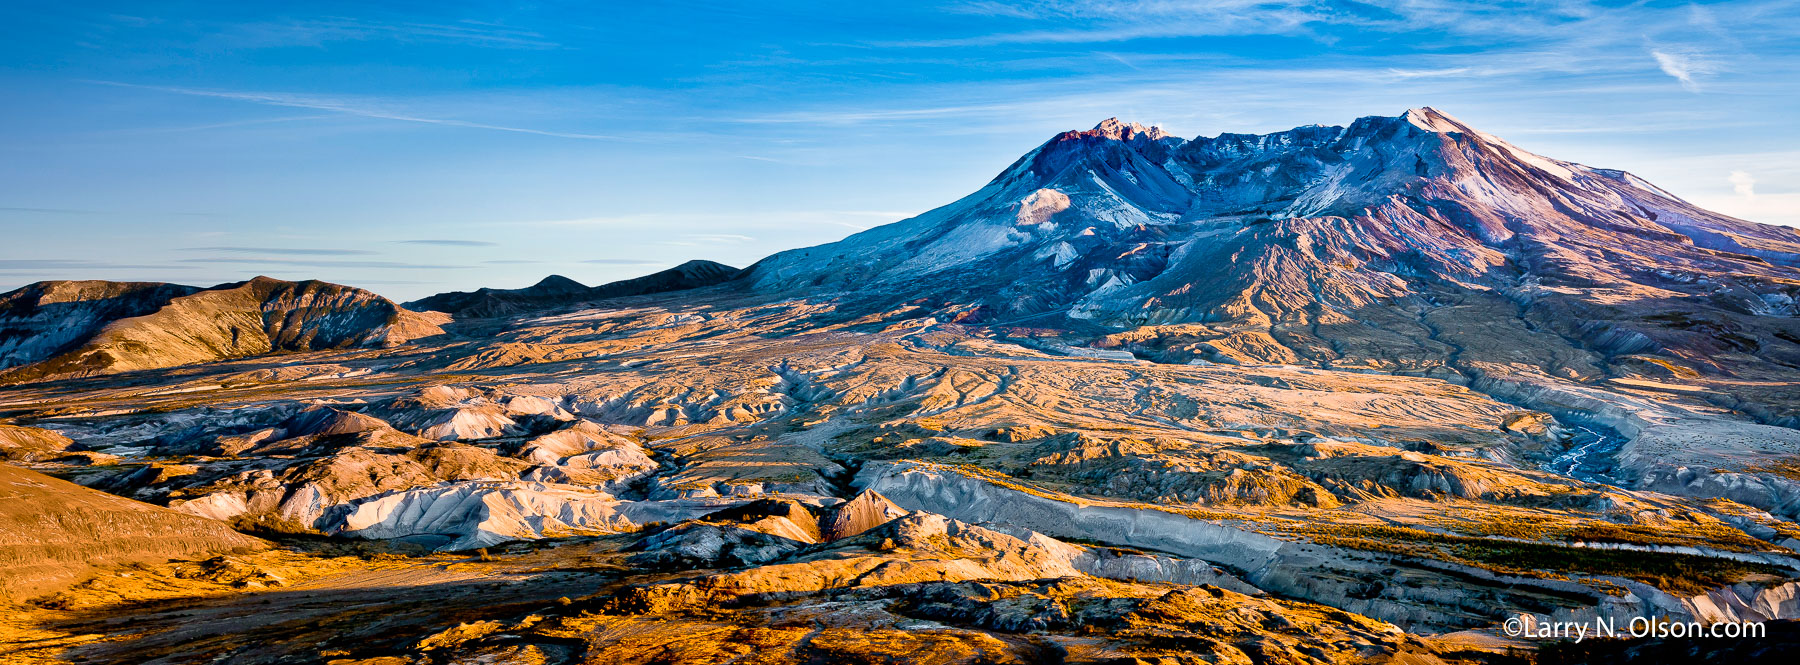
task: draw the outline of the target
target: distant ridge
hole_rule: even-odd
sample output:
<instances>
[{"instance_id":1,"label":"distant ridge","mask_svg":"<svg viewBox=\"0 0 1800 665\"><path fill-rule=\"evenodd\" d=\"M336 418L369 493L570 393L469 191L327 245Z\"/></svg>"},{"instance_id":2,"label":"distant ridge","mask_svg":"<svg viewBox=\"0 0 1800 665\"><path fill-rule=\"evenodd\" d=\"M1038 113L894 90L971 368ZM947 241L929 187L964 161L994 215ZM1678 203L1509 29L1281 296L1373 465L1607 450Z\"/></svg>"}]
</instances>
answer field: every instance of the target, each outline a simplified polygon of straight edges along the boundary
<instances>
[{"instance_id":1,"label":"distant ridge","mask_svg":"<svg viewBox=\"0 0 1800 665\"><path fill-rule=\"evenodd\" d=\"M643 276L609 283L591 288L561 275L550 275L532 286L519 289L500 289L484 288L471 292L447 292L406 303L406 307L417 310L449 313L459 318L491 318L603 299L653 294L711 286L731 279L740 271L736 268L708 260L692 260L672 268Z\"/></svg>"}]
</instances>

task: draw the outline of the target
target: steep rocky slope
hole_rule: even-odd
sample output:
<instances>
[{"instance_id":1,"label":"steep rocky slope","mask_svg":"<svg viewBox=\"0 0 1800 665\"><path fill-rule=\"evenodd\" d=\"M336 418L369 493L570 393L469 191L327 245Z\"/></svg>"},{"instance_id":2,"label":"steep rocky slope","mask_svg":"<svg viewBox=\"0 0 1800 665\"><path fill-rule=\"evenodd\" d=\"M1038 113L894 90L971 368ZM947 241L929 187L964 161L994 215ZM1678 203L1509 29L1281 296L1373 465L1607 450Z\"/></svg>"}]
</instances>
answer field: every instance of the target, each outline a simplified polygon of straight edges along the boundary
<instances>
[{"instance_id":1,"label":"steep rocky slope","mask_svg":"<svg viewBox=\"0 0 1800 665\"><path fill-rule=\"evenodd\" d=\"M26 302L25 294L45 292L64 295L79 305L81 313L93 317L110 316L103 326L74 321L86 334L75 336L55 325L35 330L32 321L57 314L37 304L39 314L27 318L22 306L0 324L19 339L18 349L70 348L53 356L38 351L17 356L21 360L43 356L41 361L0 372L0 381L13 382L94 375L182 365L277 352L400 344L419 337L441 334L439 317L412 312L368 291L316 281L290 282L260 277L250 281L197 290L177 286L111 285L93 282L36 284L6 295L9 301ZM152 296L169 293L181 294L162 302ZM120 301L119 293L131 294L130 308Z\"/></svg>"}]
</instances>

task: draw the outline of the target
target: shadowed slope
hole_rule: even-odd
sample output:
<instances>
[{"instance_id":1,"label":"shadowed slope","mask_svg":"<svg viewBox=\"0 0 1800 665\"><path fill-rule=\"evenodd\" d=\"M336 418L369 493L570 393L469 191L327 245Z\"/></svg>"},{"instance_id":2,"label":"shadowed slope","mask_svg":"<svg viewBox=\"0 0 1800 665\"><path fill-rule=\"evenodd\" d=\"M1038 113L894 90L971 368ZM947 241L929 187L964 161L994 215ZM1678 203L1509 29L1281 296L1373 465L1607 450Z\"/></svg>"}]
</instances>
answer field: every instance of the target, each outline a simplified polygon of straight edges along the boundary
<instances>
[{"instance_id":1,"label":"shadowed slope","mask_svg":"<svg viewBox=\"0 0 1800 665\"><path fill-rule=\"evenodd\" d=\"M474 292L448 292L427 297L407 304L416 310L446 312L461 318L488 318L505 316L596 300L662 293L710 286L730 279L738 273L737 268L705 260L692 260L675 267L640 277L613 282L591 288L559 275L551 275L533 286L520 289L480 289Z\"/></svg>"}]
</instances>

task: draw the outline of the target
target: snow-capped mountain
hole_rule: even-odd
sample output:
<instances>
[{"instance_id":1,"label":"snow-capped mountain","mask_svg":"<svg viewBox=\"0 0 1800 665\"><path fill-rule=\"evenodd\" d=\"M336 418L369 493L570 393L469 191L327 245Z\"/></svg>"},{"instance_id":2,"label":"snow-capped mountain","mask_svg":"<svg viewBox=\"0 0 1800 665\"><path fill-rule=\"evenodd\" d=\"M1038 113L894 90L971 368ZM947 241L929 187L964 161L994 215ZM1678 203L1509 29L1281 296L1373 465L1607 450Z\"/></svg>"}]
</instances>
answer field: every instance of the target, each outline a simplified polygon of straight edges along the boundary
<instances>
[{"instance_id":1,"label":"snow-capped mountain","mask_svg":"<svg viewBox=\"0 0 1800 665\"><path fill-rule=\"evenodd\" d=\"M860 290L907 284L910 296L977 297L1004 318L1062 310L1071 316L1135 323L1219 320L1255 310L1279 318L1295 299L1355 306L1416 291L1410 280L1423 279L1501 286L1531 277L1597 283L1643 280L1661 267L1774 275L1792 272L1773 265L1800 262L1800 233L1708 213L1625 172L1587 167L1531 154L1428 107L1391 117L1364 117L1346 127L1308 126L1266 135L1227 134L1188 141L1139 125L1107 120L1088 132L1064 132L1027 154L979 191L921 216L861 233L838 243L780 253L754 266L752 278L762 288L789 289L823 285ZM1281 302L1260 302L1273 289Z\"/></svg>"},{"instance_id":2,"label":"snow-capped mountain","mask_svg":"<svg viewBox=\"0 0 1800 665\"><path fill-rule=\"evenodd\" d=\"M1598 358L1546 359L1519 346L1573 348L1569 353L1608 356L1658 349L1711 368L1731 350L1800 360L1787 317L1800 293L1800 231L1712 214L1623 171L1594 168L1532 154L1428 107L1389 117L1363 117L1346 126L1308 126L1266 135L1227 134L1185 141L1151 128L1109 120L1091 130L1064 132L1031 151L978 191L950 205L834 243L776 254L746 270L746 279L762 290L832 290L856 297L981 305L985 323L1083 321L1121 332L1106 342L1170 358L1247 359L1419 371L1522 365L1561 375L1590 375ZM1448 325L1462 341L1440 338L1434 316L1458 315L1483 309L1480 325Z\"/></svg>"}]
</instances>

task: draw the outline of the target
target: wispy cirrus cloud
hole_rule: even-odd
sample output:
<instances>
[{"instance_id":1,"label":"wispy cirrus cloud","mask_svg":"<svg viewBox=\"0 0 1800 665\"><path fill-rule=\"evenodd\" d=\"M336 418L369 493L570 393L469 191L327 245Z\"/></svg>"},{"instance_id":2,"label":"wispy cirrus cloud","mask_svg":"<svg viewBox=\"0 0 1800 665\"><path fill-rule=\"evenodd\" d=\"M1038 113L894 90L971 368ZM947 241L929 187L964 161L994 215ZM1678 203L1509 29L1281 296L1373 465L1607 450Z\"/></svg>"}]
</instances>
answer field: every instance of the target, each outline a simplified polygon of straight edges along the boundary
<instances>
[{"instance_id":1,"label":"wispy cirrus cloud","mask_svg":"<svg viewBox=\"0 0 1800 665\"><path fill-rule=\"evenodd\" d=\"M251 265L255 266L268 265L299 267L330 268L414 269L462 269L467 267L462 265L410 263L393 261L361 260L294 259L266 256L248 256L244 257L204 257L180 259L181 263Z\"/></svg>"},{"instance_id":2,"label":"wispy cirrus cloud","mask_svg":"<svg viewBox=\"0 0 1800 665\"><path fill-rule=\"evenodd\" d=\"M103 80L88 80L89 83L161 92L189 96L231 100L267 106L328 111L343 115L373 119L525 134L561 138L600 141L626 140L623 136L537 129L421 115L396 109L380 100L356 99L276 92L252 92L149 85Z\"/></svg>"},{"instance_id":3,"label":"wispy cirrus cloud","mask_svg":"<svg viewBox=\"0 0 1800 665\"><path fill-rule=\"evenodd\" d=\"M1389 68L1385 71L1393 77L1399 79L1417 79L1454 77L1470 75L1474 72L1474 67L1465 66L1459 67L1432 69L1411 69Z\"/></svg>"},{"instance_id":4,"label":"wispy cirrus cloud","mask_svg":"<svg viewBox=\"0 0 1800 665\"><path fill-rule=\"evenodd\" d=\"M499 246L499 243L488 241L456 239L412 239L406 240L392 241L398 244L424 245L433 246L456 247L490 247Z\"/></svg>"},{"instance_id":5,"label":"wispy cirrus cloud","mask_svg":"<svg viewBox=\"0 0 1800 665\"><path fill-rule=\"evenodd\" d=\"M1700 92L1698 77L1712 73L1713 67L1711 63L1699 56L1675 51L1652 49L1650 53L1662 72L1678 80L1684 88L1692 92Z\"/></svg>"},{"instance_id":6,"label":"wispy cirrus cloud","mask_svg":"<svg viewBox=\"0 0 1800 665\"><path fill-rule=\"evenodd\" d=\"M684 237L690 238L701 242L722 243L734 243L751 242L757 240L753 237L741 234L719 233L704 233L700 234L686 234Z\"/></svg>"},{"instance_id":7,"label":"wispy cirrus cloud","mask_svg":"<svg viewBox=\"0 0 1800 665\"><path fill-rule=\"evenodd\" d=\"M604 258L602 259L590 259L581 261L579 263L601 265L617 265L624 266L647 265L655 265L661 263L657 261L638 259L628 259Z\"/></svg>"},{"instance_id":8,"label":"wispy cirrus cloud","mask_svg":"<svg viewBox=\"0 0 1800 665\"><path fill-rule=\"evenodd\" d=\"M148 264L109 262L79 259L0 259L0 270L18 272L40 270L144 270L191 269L191 267L162 264Z\"/></svg>"},{"instance_id":9,"label":"wispy cirrus cloud","mask_svg":"<svg viewBox=\"0 0 1800 665\"><path fill-rule=\"evenodd\" d=\"M1107 0L1078 0L1018 3L987 2L967 3L948 8L950 12L1025 20L1028 25L1044 24L1044 28L988 32L969 36L873 42L873 47L946 48L1033 44L1108 43L1150 38L1195 37L1201 36L1295 34L1304 30L1305 25L1331 17L1315 3L1271 3L1254 0L1221 0L1194 2L1171 1L1130 3Z\"/></svg>"},{"instance_id":10,"label":"wispy cirrus cloud","mask_svg":"<svg viewBox=\"0 0 1800 665\"><path fill-rule=\"evenodd\" d=\"M234 246L204 246L181 248L186 251L214 252L242 254L265 254L311 256L343 256L374 255L379 252L368 250L333 248L256 247Z\"/></svg>"},{"instance_id":11,"label":"wispy cirrus cloud","mask_svg":"<svg viewBox=\"0 0 1800 665\"><path fill-rule=\"evenodd\" d=\"M193 217L218 217L217 213L183 211L137 211L131 212L112 210L101 210L74 208L4 206L0 208L0 212L11 212L37 214L66 215L163 215Z\"/></svg>"},{"instance_id":12,"label":"wispy cirrus cloud","mask_svg":"<svg viewBox=\"0 0 1800 665\"><path fill-rule=\"evenodd\" d=\"M318 46L341 41L381 41L450 43L495 48L530 49L554 49L562 47L560 43L536 30L476 20L460 20L440 22L425 22L371 17L321 16L220 26L214 35L236 47L259 47Z\"/></svg>"},{"instance_id":13,"label":"wispy cirrus cloud","mask_svg":"<svg viewBox=\"0 0 1800 665\"><path fill-rule=\"evenodd\" d=\"M13 212L62 215L81 215L106 214L101 211L80 209L58 208L20 207L0 207L0 212Z\"/></svg>"}]
</instances>

